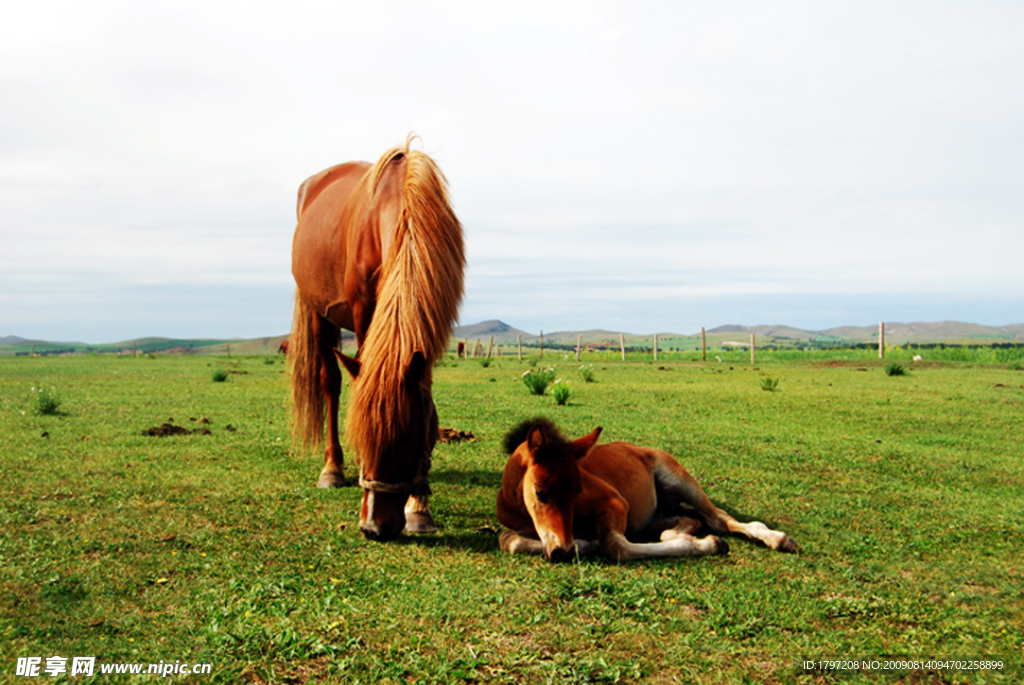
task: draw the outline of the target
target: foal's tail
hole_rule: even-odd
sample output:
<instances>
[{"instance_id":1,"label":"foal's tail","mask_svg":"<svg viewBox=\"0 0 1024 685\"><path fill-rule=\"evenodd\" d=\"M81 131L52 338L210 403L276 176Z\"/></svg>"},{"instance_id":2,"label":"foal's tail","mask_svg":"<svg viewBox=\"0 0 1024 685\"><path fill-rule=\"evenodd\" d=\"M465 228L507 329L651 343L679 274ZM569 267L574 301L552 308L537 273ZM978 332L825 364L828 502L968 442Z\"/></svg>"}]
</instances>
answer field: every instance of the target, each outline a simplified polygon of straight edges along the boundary
<instances>
[{"instance_id":1,"label":"foal's tail","mask_svg":"<svg viewBox=\"0 0 1024 685\"><path fill-rule=\"evenodd\" d=\"M307 449L319 449L323 443L323 429L325 413L325 398L320 384L321 355L313 329L313 317L318 315L296 290L293 325L289 340L288 363L290 374L290 395L292 445Z\"/></svg>"}]
</instances>

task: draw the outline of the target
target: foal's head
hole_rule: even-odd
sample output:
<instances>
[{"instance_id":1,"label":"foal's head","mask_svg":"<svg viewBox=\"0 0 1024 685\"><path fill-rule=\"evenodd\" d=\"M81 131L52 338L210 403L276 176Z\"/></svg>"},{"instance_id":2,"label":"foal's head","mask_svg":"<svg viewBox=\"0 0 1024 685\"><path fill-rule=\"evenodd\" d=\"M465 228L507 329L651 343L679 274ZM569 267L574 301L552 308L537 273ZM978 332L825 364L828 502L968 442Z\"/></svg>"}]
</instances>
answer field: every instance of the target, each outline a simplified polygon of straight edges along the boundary
<instances>
[{"instance_id":1,"label":"foal's head","mask_svg":"<svg viewBox=\"0 0 1024 685\"><path fill-rule=\"evenodd\" d=\"M548 419L533 419L512 430L506 437L506 447L517 440L521 443L514 450L525 470L521 482L523 502L542 544L545 558L550 561L564 561L572 558L574 549L573 520L574 503L582 490L580 470L577 461L585 456L597 442L602 429L598 427L590 434L574 441L567 441Z\"/></svg>"}]
</instances>

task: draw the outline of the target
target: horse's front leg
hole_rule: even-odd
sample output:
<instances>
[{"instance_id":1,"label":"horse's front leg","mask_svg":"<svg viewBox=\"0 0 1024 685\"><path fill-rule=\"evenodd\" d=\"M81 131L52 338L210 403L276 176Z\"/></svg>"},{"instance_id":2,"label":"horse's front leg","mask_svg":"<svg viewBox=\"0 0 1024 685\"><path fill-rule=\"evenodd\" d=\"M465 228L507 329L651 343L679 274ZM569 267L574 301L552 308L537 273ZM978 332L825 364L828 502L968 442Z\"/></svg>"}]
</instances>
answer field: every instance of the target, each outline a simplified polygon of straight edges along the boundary
<instances>
[{"instance_id":1,"label":"horse's front leg","mask_svg":"<svg viewBox=\"0 0 1024 685\"><path fill-rule=\"evenodd\" d=\"M324 454L325 462L317 484L319 488L343 487L345 483L343 472L344 464L343 452L339 438L338 417L341 386L341 373L334 353L340 334L340 329L315 314L313 320L313 327L317 342L320 359L320 378L322 390L325 396L327 408L327 442Z\"/></svg>"},{"instance_id":2,"label":"horse's front leg","mask_svg":"<svg viewBox=\"0 0 1024 685\"><path fill-rule=\"evenodd\" d=\"M405 506L406 525L404 529L406 533L424 534L437 532L438 528L429 509L429 494L410 495Z\"/></svg>"}]
</instances>

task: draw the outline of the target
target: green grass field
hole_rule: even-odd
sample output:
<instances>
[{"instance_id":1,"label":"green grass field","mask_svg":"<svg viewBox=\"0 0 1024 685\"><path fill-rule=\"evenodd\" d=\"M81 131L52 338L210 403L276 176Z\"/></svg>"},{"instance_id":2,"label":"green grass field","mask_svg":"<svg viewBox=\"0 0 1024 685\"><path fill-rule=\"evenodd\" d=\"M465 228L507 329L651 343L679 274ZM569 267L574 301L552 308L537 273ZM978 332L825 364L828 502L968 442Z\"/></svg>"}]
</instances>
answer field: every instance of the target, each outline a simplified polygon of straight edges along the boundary
<instances>
[{"instance_id":1,"label":"green grass field","mask_svg":"<svg viewBox=\"0 0 1024 685\"><path fill-rule=\"evenodd\" d=\"M1024 681L1024 374L1019 364L936 362L909 364L906 376L888 377L879 359L811 357L746 365L741 353L720 363L617 361L613 356L587 355L578 364L562 352L544 355L572 392L566 407L530 392L519 378L531 365L511 359L447 361L435 373L435 397L442 425L473 432L476 441L438 446L434 458L432 506L442 533L383 545L365 541L356 527L361 490L315 490L320 457L289 454L283 361L275 357L90 357L0 358L0 682L35 682L14 675L18 657L73 657L95 656L100 682L149 682L146 676L99 675L100 663L210 663L210 675L166 678L166 682L523 683L563 682L728 683L1012 683ZM505 459L499 447L503 431L523 417L549 415L573 438L602 424L605 440L626 440L669 450L697 477L715 502L744 520L757 519L792 535L801 549L788 556L733 538L729 556L616 565L595 559L562 565L499 554L494 501ZM802 672L801 660L883 658L1002 660L1003 671ZM166 422L203 432L154 438L142 432ZM60 403L41 415L40 389ZM584 382L578 367L592 364L593 383ZM779 380L774 391L763 390L765 377ZM211 379L219 368L229 373L224 383Z\"/></svg>"}]
</instances>

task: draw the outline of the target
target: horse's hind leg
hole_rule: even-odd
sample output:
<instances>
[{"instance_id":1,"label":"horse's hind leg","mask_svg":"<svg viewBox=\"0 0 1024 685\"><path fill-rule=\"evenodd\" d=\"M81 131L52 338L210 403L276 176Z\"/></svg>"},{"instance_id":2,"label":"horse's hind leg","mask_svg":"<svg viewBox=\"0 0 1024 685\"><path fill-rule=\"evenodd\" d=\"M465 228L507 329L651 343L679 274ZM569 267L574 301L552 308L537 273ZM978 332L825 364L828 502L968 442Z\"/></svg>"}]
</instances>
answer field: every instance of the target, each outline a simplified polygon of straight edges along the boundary
<instances>
[{"instance_id":1,"label":"horse's hind leg","mask_svg":"<svg viewBox=\"0 0 1024 685\"><path fill-rule=\"evenodd\" d=\"M796 552L796 543L783 532L770 529L764 524L760 522L741 523L724 511L714 506L699 484L672 456L660 451L652 451L656 458L654 471L659 509L664 511L685 505L695 508L715 533L737 533L761 542L772 549L785 552ZM663 536L667 534L671 537L671 531L664 531Z\"/></svg>"},{"instance_id":2,"label":"horse's hind leg","mask_svg":"<svg viewBox=\"0 0 1024 685\"><path fill-rule=\"evenodd\" d=\"M341 383L341 374L334 352L340 337L340 328L314 313L312 327L317 343L320 359L320 381L327 403L327 441L324 454L325 463L317 484L321 488L341 487L345 485L343 473L344 462L342 449L339 438L338 418Z\"/></svg>"}]
</instances>

